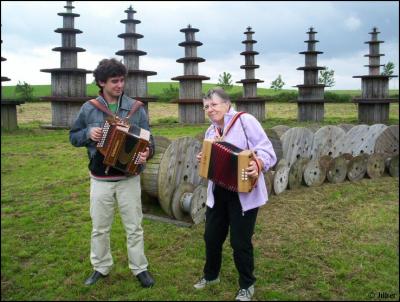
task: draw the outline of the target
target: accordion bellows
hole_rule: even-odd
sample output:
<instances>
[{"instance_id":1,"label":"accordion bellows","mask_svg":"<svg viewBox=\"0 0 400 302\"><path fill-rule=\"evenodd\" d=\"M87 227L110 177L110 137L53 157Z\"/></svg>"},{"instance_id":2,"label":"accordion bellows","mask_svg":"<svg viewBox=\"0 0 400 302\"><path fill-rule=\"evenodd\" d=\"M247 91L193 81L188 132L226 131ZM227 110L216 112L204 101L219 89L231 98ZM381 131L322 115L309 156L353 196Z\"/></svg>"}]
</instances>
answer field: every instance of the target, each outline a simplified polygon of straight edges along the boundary
<instances>
[{"instance_id":1,"label":"accordion bellows","mask_svg":"<svg viewBox=\"0 0 400 302\"><path fill-rule=\"evenodd\" d=\"M240 192L250 192L254 186L255 180L248 177L245 171L253 157L253 152L249 150L243 150L227 142L217 141L206 139L203 141L202 152L202 157L200 161L199 174L200 176L211 180L218 185L231 191Z\"/></svg>"},{"instance_id":2,"label":"accordion bellows","mask_svg":"<svg viewBox=\"0 0 400 302\"><path fill-rule=\"evenodd\" d=\"M97 148L104 157L103 163L106 165L127 173L133 175L137 174L139 163L138 164L139 156L139 152L144 152L149 143L150 137L150 132L135 125L127 125L114 120L106 120L106 121L102 129L102 139L97 143Z\"/></svg>"}]
</instances>

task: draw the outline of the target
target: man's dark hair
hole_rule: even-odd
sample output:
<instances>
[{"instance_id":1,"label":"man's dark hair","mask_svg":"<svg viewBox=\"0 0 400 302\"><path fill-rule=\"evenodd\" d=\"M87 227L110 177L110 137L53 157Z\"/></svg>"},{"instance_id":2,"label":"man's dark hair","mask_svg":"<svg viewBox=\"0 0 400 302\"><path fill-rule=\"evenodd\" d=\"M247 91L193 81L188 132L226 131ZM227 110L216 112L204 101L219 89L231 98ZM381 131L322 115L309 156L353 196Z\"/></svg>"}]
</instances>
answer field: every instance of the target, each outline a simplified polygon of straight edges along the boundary
<instances>
[{"instance_id":1,"label":"man's dark hair","mask_svg":"<svg viewBox=\"0 0 400 302\"><path fill-rule=\"evenodd\" d=\"M110 58L112 59L104 59L100 61L98 67L93 71L93 75L97 86L102 90L102 87L101 87L99 82L106 82L109 78L113 77L126 76L127 72L127 70L124 64L116 59L114 58Z\"/></svg>"}]
</instances>

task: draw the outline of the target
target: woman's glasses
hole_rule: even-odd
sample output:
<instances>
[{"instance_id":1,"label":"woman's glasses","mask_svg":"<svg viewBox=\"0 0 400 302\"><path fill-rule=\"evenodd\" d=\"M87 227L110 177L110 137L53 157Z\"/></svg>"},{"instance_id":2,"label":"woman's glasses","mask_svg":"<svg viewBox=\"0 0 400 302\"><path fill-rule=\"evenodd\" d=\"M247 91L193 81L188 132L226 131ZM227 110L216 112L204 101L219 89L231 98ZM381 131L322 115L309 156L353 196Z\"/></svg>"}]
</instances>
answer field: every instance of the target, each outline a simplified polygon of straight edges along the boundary
<instances>
[{"instance_id":1,"label":"woman's glasses","mask_svg":"<svg viewBox=\"0 0 400 302\"><path fill-rule=\"evenodd\" d=\"M211 109L215 109L218 105L224 104L224 102L220 103L212 103L209 105L205 105L203 106L203 110L206 111L211 108Z\"/></svg>"}]
</instances>

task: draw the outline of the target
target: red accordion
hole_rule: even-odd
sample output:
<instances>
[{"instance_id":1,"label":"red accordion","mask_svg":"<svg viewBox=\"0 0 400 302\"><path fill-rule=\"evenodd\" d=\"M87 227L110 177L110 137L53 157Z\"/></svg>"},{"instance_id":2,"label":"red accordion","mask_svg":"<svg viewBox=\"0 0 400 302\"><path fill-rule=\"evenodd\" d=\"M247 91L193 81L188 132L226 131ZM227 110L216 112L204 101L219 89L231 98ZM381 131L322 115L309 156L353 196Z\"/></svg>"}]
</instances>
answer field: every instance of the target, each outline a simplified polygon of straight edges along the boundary
<instances>
[{"instance_id":1,"label":"red accordion","mask_svg":"<svg viewBox=\"0 0 400 302\"><path fill-rule=\"evenodd\" d=\"M103 163L108 166L106 171L106 175L110 166L121 171L131 174L137 174L137 171L140 164L138 163L139 157L139 152L145 152L146 147L149 145L150 136L150 132L135 125L129 125L117 118L115 119L107 119L102 129L102 137L96 146L100 153L104 155L104 159Z\"/></svg>"},{"instance_id":2,"label":"red accordion","mask_svg":"<svg viewBox=\"0 0 400 302\"><path fill-rule=\"evenodd\" d=\"M218 185L231 191L240 192L250 192L254 187L256 180L247 176L246 169L254 158L253 152L249 150L243 150L227 142L217 141L205 139L202 148L202 157L200 162L199 173L200 176L211 180Z\"/></svg>"}]
</instances>

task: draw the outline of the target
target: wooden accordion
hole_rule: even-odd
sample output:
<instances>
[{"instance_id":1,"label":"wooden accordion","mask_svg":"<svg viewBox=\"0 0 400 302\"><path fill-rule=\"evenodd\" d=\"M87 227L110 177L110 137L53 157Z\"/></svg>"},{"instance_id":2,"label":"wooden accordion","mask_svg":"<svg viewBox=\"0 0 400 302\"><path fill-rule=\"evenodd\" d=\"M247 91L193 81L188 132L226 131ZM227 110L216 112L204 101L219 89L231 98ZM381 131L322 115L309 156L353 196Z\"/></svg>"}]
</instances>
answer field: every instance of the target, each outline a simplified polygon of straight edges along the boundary
<instances>
[{"instance_id":1,"label":"wooden accordion","mask_svg":"<svg viewBox=\"0 0 400 302\"><path fill-rule=\"evenodd\" d=\"M253 188L256 180L247 176L245 169L249 166L250 162L254 157L253 152L249 150L243 150L227 142L217 141L205 139L202 148L202 157L200 161L199 174L200 176L211 180L216 184L228 190L238 192L250 192Z\"/></svg>"},{"instance_id":2,"label":"wooden accordion","mask_svg":"<svg viewBox=\"0 0 400 302\"><path fill-rule=\"evenodd\" d=\"M110 166L126 173L136 175L140 164L138 163L139 157L139 152L144 152L150 141L150 132L135 125L129 125L118 119L107 119L102 129L102 137L96 146L100 153L104 155L104 159L103 163L108 166L106 171L106 175Z\"/></svg>"}]
</instances>

